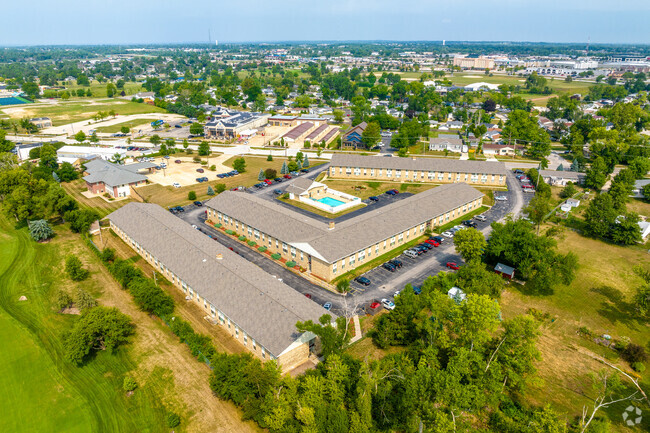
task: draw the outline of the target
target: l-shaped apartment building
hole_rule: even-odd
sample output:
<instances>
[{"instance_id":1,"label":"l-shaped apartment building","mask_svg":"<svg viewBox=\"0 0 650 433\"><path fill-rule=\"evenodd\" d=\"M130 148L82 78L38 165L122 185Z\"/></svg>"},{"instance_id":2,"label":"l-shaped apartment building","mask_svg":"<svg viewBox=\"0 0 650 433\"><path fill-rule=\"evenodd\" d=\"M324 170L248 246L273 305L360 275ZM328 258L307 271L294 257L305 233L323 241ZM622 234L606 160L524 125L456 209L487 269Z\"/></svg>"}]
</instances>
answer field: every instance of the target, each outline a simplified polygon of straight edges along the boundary
<instances>
[{"instance_id":1,"label":"l-shaped apartment building","mask_svg":"<svg viewBox=\"0 0 650 433\"><path fill-rule=\"evenodd\" d=\"M337 224L333 222L326 223L293 210L284 206L251 194L229 191L224 192L206 202L208 220L244 236L262 246L266 246L271 253L277 253L287 260L294 261L312 275L327 282L425 234L426 230L445 224L480 207L484 194L464 182L440 186L365 213Z\"/></svg>"},{"instance_id":2,"label":"l-shaped apartment building","mask_svg":"<svg viewBox=\"0 0 650 433\"><path fill-rule=\"evenodd\" d=\"M200 307L210 317L251 352L263 360L276 359L285 372L306 361L316 343L316 336L309 332L301 333L296 330L296 322L310 320L316 322L324 314L329 314L325 309L240 256L196 230L187 223L154 204L130 203L108 215L111 229L153 267Z\"/></svg>"},{"instance_id":3,"label":"l-shaped apartment building","mask_svg":"<svg viewBox=\"0 0 650 433\"><path fill-rule=\"evenodd\" d=\"M407 158L368 156L348 154L333 154L328 173L331 178L354 180L436 183L454 183L463 182L471 185L482 186L505 186L507 170L504 163L500 162L433 158L421 158L415 159Z\"/></svg>"}]
</instances>

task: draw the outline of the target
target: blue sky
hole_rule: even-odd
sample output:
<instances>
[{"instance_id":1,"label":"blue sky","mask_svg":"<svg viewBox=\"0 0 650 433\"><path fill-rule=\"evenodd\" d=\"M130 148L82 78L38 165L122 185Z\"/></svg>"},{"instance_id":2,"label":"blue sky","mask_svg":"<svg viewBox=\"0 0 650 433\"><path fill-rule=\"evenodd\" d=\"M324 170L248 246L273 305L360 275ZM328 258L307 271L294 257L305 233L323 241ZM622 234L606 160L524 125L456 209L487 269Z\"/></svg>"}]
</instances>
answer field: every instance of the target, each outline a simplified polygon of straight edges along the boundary
<instances>
[{"instance_id":1,"label":"blue sky","mask_svg":"<svg viewBox=\"0 0 650 433\"><path fill-rule=\"evenodd\" d=\"M0 26L0 45L84 44L202 42L207 41L209 28L213 38L222 41L350 40L498 40L546 42L586 42L589 36L592 42L615 43L650 43L650 1L643 0L346 0L311 1L307 0L174 0L33 0L1 2L0 14L4 17Z\"/></svg>"}]
</instances>

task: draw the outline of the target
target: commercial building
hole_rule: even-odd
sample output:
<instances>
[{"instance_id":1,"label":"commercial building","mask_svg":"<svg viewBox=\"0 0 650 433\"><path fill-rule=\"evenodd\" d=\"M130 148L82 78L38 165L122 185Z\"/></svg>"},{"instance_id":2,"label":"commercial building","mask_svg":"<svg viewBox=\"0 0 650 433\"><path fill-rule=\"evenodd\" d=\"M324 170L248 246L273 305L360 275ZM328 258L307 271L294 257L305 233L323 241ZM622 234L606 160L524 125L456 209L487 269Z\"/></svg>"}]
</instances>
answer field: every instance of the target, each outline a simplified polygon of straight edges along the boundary
<instances>
[{"instance_id":1,"label":"commercial building","mask_svg":"<svg viewBox=\"0 0 650 433\"><path fill-rule=\"evenodd\" d=\"M494 69L495 63L493 59L481 56L477 57L470 57L456 56L453 60L453 65L458 66L463 69Z\"/></svg>"},{"instance_id":2,"label":"commercial building","mask_svg":"<svg viewBox=\"0 0 650 433\"><path fill-rule=\"evenodd\" d=\"M204 137L209 138L234 139L239 137L245 131L250 133L250 130L262 127L268 123L269 114L244 112L240 112L228 117L222 118L215 118L206 123L204 127Z\"/></svg>"},{"instance_id":3,"label":"commercial building","mask_svg":"<svg viewBox=\"0 0 650 433\"><path fill-rule=\"evenodd\" d=\"M425 235L426 231L445 224L474 210L481 206L483 194L465 183L440 186L410 197L367 212L337 224L333 221L326 223L255 195L227 191L206 202L208 220L214 224L242 235L288 260L293 261L311 275L327 282L413 240Z\"/></svg>"},{"instance_id":4,"label":"commercial building","mask_svg":"<svg viewBox=\"0 0 650 433\"><path fill-rule=\"evenodd\" d=\"M459 160L438 158L388 158L384 157L341 154L333 154L330 164L329 173L330 178L407 182L455 183L462 182L473 185L494 186L505 186L507 169L503 163L490 161Z\"/></svg>"},{"instance_id":5,"label":"commercial building","mask_svg":"<svg viewBox=\"0 0 650 433\"><path fill-rule=\"evenodd\" d=\"M74 165L78 165L81 161L99 158L104 160L108 160L112 158L117 154L122 158L126 158L127 151L124 149L120 149L112 147L108 148L100 147L67 145L57 149L57 159L59 163L68 162Z\"/></svg>"},{"instance_id":6,"label":"commercial building","mask_svg":"<svg viewBox=\"0 0 650 433\"><path fill-rule=\"evenodd\" d=\"M145 171L149 171L156 165L148 162L142 162L133 164L125 165L114 164L100 159L94 159L85 164L85 170L86 176L83 177L89 191L94 194L102 194L107 193L113 198L130 196L133 188L145 185L147 181L147 177L139 172Z\"/></svg>"},{"instance_id":7,"label":"commercial building","mask_svg":"<svg viewBox=\"0 0 650 433\"><path fill-rule=\"evenodd\" d=\"M316 345L316 337L310 333L299 333L296 328L296 322L310 320L315 321L328 312L312 301L217 242L202 234L180 219L154 204L130 203L108 215L111 229L156 270L202 309L208 318L226 331L249 351L263 360L276 359L285 372L305 362Z\"/></svg>"}]
</instances>

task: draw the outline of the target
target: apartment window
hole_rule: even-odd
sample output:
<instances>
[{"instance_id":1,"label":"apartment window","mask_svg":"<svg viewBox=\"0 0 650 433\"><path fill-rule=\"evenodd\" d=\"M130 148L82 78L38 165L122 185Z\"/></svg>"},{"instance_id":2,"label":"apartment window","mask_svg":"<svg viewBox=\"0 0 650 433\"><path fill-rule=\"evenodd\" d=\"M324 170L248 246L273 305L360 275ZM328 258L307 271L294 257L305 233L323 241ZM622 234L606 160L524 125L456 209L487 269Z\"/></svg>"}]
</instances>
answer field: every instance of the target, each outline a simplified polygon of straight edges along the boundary
<instances>
[{"instance_id":1,"label":"apartment window","mask_svg":"<svg viewBox=\"0 0 650 433\"><path fill-rule=\"evenodd\" d=\"M360 169L359 167L355 167L354 171L354 175L357 176L359 176L361 172L360 173Z\"/></svg>"},{"instance_id":2,"label":"apartment window","mask_svg":"<svg viewBox=\"0 0 650 433\"><path fill-rule=\"evenodd\" d=\"M381 178L382 174L382 169L379 169L378 172L378 176L380 176Z\"/></svg>"},{"instance_id":3,"label":"apartment window","mask_svg":"<svg viewBox=\"0 0 650 433\"><path fill-rule=\"evenodd\" d=\"M246 333L243 333L243 342L245 346L247 345L248 337Z\"/></svg>"},{"instance_id":4,"label":"apartment window","mask_svg":"<svg viewBox=\"0 0 650 433\"><path fill-rule=\"evenodd\" d=\"M493 183L495 179L495 176L493 175L491 175L491 182Z\"/></svg>"},{"instance_id":5,"label":"apartment window","mask_svg":"<svg viewBox=\"0 0 650 433\"><path fill-rule=\"evenodd\" d=\"M341 260L341 269L344 269L345 267L345 259Z\"/></svg>"},{"instance_id":6,"label":"apartment window","mask_svg":"<svg viewBox=\"0 0 650 433\"><path fill-rule=\"evenodd\" d=\"M365 250L364 250L360 252L359 251L359 255L358 259L359 261L363 261L365 258Z\"/></svg>"},{"instance_id":7,"label":"apartment window","mask_svg":"<svg viewBox=\"0 0 650 433\"><path fill-rule=\"evenodd\" d=\"M282 243L282 249L284 253L285 251L285 254L288 250L287 245L286 243Z\"/></svg>"},{"instance_id":8,"label":"apartment window","mask_svg":"<svg viewBox=\"0 0 650 433\"><path fill-rule=\"evenodd\" d=\"M448 180L452 180L452 174L450 173L448 173Z\"/></svg>"},{"instance_id":9,"label":"apartment window","mask_svg":"<svg viewBox=\"0 0 650 433\"><path fill-rule=\"evenodd\" d=\"M192 288L190 286L189 288L189 294L192 299L194 295L194 292Z\"/></svg>"},{"instance_id":10,"label":"apartment window","mask_svg":"<svg viewBox=\"0 0 650 433\"><path fill-rule=\"evenodd\" d=\"M212 305L210 305L210 309L212 316L215 316L216 312L216 310L214 306Z\"/></svg>"},{"instance_id":11,"label":"apartment window","mask_svg":"<svg viewBox=\"0 0 650 433\"><path fill-rule=\"evenodd\" d=\"M355 257L354 255L349 257L349 262L350 266L354 265L355 261Z\"/></svg>"},{"instance_id":12,"label":"apartment window","mask_svg":"<svg viewBox=\"0 0 650 433\"><path fill-rule=\"evenodd\" d=\"M251 339L252 343L253 350L256 350L256 341L253 339Z\"/></svg>"},{"instance_id":13,"label":"apartment window","mask_svg":"<svg viewBox=\"0 0 650 433\"><path fill-rule=\"evenodd\" d=\"M468 173L466 173L464 177L464 180L467 181L468 179Z\"/></svg>"},{"instance_id":14,"label":"apartment window","mask_svg":"<svg viewBox=\"0 0 650 433\"><path fill-rule=\"evenodd\" d=\"M231 326L231 322L230 319L228 319L227 324L227 325L230 330Z\"/></svg>"},{"instance_id":15,"label":"apartment window","mask_svg":"<svg viewBox=\"0 0 650 433\"><path fill-rule=\"evenodd\" d=\"M400 233L398 237L398 242L402 242L403 240L403 233Z\"/></svg>"},{"instance_id":16,"label":"apartment window","mask_svg":"<svg viewBox=\"0 0 650 433\"><path fill-rule=\"evenodd\" d=\"M483 174L482 177L482 183L486 183L487 181L487 174Z\"/></svg>"},{"instance_id":17,"label":"apartment window","mask_svg":"<svg viewBox=\"0 0 650 433\"><path fill-rule=\"evenodd\" d=\"M249 225L248 230L248 235L251 236L253 232L251 227Z\"/></svg>"},{"instance_id":18,"label":"apartment window","mask_svg":"<svg viewBox=\"0 0 650 433\"><path fill-rule=\"evenodd\" d=\"M337 263L334 263L332 267L332 270L333 274L336 274L337 270Z\"/></svg>"},{"instance_id":19,"label":"apartment window","mask_svg":"<svg viewBox=\"0 0 650 433\"><path fill-rule=\"evenodd\" d=\"M371 176L373 176L374 178L375 174L375 169L371 169Z\"/></svg>"},{"instance_id":20,"label":"apartment window","mask_svg":"<svg viewBox=\"0 0 650 433\"><path fill-rule=\"evenodd\" d=\"M386 171L386 175L389 177L393 176L392 175L392 171L391 169L387 169Z\"/></svg>"},{"instance_id":21,"label":"apartment window","mask_svg":"<svg viewBox=\"0 0 650 433\"><path fill-rule=\"evenodd\" d=\"M503 181L503 177L501 174L499 177L499 182L502 183Z\"/></svg>"},{"instance_id":22,"label":"apartment window","mask_svg":"<svg viewBox=\"0 0 650 433\"><path fill-rule=\"evenodd\" d=\"M377 244L375 248L375 254L378 255L379 253L379 244Z\"/></svg>"},{"instance_id":23,"label":"apartment window","mask_svg":"<svg viewBox=\"0 0 650 433\"><path fill-rule=\"evenodd\" d=\"M341 167L339 167L339 174L342 174L343 170L343 168Z\"/></svg>"},{"instance_id":24,"label":"apartment window","mask_svg":"<svg viewBox=\"0 0 650 433\"><path fill-rule=\"evenodd\" d=\"M420 231L421 233L425 231L425 226L426 226L425 224L421 224L420 229Z\"/></svg>"},{"instance_id":25,"label":"apartment window","mask_svg":"<svg viewBox=\"0 0 650 433\"><path fill-rule=\"evenodd\" d=\"M259 239L260 238L260 234L258 230L256 230L258 229L254 230L254 235L256 239Z\"/></svg>"},{"instance_id":26,"label":"apartment window","mask_svg":"<svg viewBox=\"0 0 650 433\"><path fill-rule=\"evenodd\" d=\"M433 180L435 177L435 172L429 171L427 176L429 180Z\"/></svg>"},{"instance_id":27,"label":"apartment window","mask_svg":"<svg viewBox=\"0 0 650 433\"><path fill-rule=\"evenodd\" d=\"M438 174L438 180L443 180L443 173L441 172L439 173Z\"/></svg>"},{"instance_id":28,"label":"apartment window","mask_svg":"<svg viewBox=\"0 0 650 433\"><path fill-rule=\"evenodd\" d=\"M235 225L236 229L240 228L239 227L239 222L237 221L236 220Z\"/></svg>"},{"instance_id":29,"label":"apartment window","mask_svg":"<svg viewBox=\"0 0 650 433\"><path fill-rule=\"evenodd\" d=\"M352 171L351 168L352 167L346 167L346 174L349 175L350 175Z\"/></svg>"},{"instance_id":30,"label":"apartment window","mask_svg":"<svg viewBox=\"0 0 650 433\"><path fill-rule=\"evenodd\" d=\"M407 230L406 233L406 238L409 238L410 234L410 230Z\"/></svg>"},{"instance_id":31,"label":"apartment window","mask_svg":"<svg viewBox=\"0 0 650 433\"><path fill-rule=\"evenodd\" d=\"M266 353L264 348L261 348L261 354L263 359L267 358L266 357Z\"/></svg>"},{"instance_id":32,"label":"apartment window","mask_svg":"<svg viewBox=\"0 0 650 433\"><path fill-rule=\"evenodd\" d=\"M408 178L409 174L409 171L407 170L405 170L404 175L405 178Z\"/></svg>"},{"instance_id":33,"label":"apartment window","mask_svg":"<svg viewBox=\"0 0 650 433\"><path fill-rule=\"evenodd\" d=\"M395 238L396 240L395 236L393 236L390 241L390 245L393 246L395 245Z\"/></svg>"},{"instance_id":34,"label":"apartment window","mask_svg":"<svg viewBox=\"0 0 650 433\"><path fill-rule=\"evenodd\" d=\"M300 254L300 259L301 261L304 260L303 252L301 249Z\"/></svg>"},{"instance_id":35,"label":"apartment window","mask_svg":"<svg viewBox=\"0 0 650 433\"><path fill-rule=\"evenodd\" d=\"M386 249L387 243L386 239L383 244L383 248Z\"/></svg>"},{"instance_id":36,"label":"apartment window","mask_svg":"<svg viewBox=\"0 0 650 433\"><path fill-rule=\"evenodd\" d=\"M276 248L279 248L279 242L277 238L275 241L275 244Z\"/></svg>"},{"instance_id":37,"label":"apartment window","mask_svg":"<svg viewBox=\"0 0 650 433\"><path fill-rule=\"evenodd\" d=\"M364 168L363 173L364 176L368 175L367 174L367 170L368 169Z\"/></svg>"},{"instance_id":38,"label":"apartment window","mask_svg":"<svg viewBox=\"0 0 650 433\"><path fill-rule=\"evenodd\" d=\"M221 325L224 325L225 321L225 319L222 313L220 312L218 312L219 322L220 320Z\"/></svg>"},{"instance_id":39,"label":"apartment window","mask_svg":"<svg viewBox=\"0 0 650 433\"><path fill-rule=\"evenodd\" d=\"M335 175L335 167L332 167L331 170L331 175Z\"/></svg>"},{"instance_id":40,"label":"apartment window","mask_svg":"<svg viewBox=\"0 0 650 433\"><path fill-rule=\"evenodd\" d=\"M473 173L471 179L472 182L477 182L478 180L478 175L477 173Z\"/></svg>"},{"instance_id":41,"label":"apartment window","mask_svg":"<svg viewBox=\"0 0 650 433\"><path fill-rule=\"evenodd\" d=\"M291 247L291 255L294 259L296 256L296 251L295 247Z\"/></svg>"},{"instance_id":42,"label":"apartment window","mask_svg":"<svg viewBox=\"0 0 650 433\"><path fill-rule=\"evenodd\" d=\"M396 170L395 176L396 178L400 178L401 176L401 170Z\"/></svg>"},{"instance_id":43,"label":"apartment window","mask_svg":"<svg viewBox=\"0 0 650 433\"><path fill-rule=\"evenodd\" d=\"M239 336L239 329L236 325L235 328L235 333L237 339Z\"/></svg>"}]
</instances>

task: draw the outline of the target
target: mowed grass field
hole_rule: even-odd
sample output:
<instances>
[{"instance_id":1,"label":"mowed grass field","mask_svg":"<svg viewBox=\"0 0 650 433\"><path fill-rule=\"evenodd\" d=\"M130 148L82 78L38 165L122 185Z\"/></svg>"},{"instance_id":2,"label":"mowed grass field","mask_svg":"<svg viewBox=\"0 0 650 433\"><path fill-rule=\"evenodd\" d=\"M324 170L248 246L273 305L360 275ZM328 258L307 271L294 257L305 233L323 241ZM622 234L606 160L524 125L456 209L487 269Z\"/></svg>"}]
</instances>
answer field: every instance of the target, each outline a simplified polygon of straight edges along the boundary
<instances>
[{"instance_id":1,"label":"mowed grass field","mask_svg":"<svg viewBox=\"0 0 650 433\"><path fill-rule=\"evenodd\" d=\"M20 119L26 117L49 117L55 126L92 119L99 111L108 112L112 110L120 115L124 115L166 112L161 108L146 104L142 104L121 99L113 99L98 101L79 99L80 100L62 101L58 101L54 104L29 104L18 106L14 106L10 109L4 108L4 112L9 115L12 119Z\"/></svg>"},{"instance_id":2,"label":"mowed grass field","mask_svg":"<svg viewBox=\"0 0 650 433\"><path fill-rule=\"evenodd\" d=\"M380 195L391 189L396 189L400 192L420 193L436 186L435 184L419 183L380 182L372 181L361 181L333 180L327 179L322 182L331 188L338 191L353 195L364 200L372 196Z\"/></svg>"},{"instance_id":3,"label":"mowed grass field","mask_svg":"<svg viewBox=\"0 0 650 433\"><path fill-rule=\"evenodd\" d=\"M0 431L13 432L32 432L143 431L150 432L163 431L165 411L150 387L144 386L130 397L126 396L121 387L124 375L136 367L127 350L119 349L113 354L102 352L81 368L64 361L63 334L73 323L76 317L53 312L50 300L56 289L71 286L62 273L63 264L62 238L43 244L37 244L30 239L26 229L15 230L12 223L0 216L0 346L0 363L2 370L0 381L3 396L0 400ZM85 289L97 293L90 286L93 281L87 280ZM27 296L27 301L19 302L19 296Z\"/></svg>"},{"instance_id":4,"label":"mowed grass field","mask_svg":"<svg viewBox=\"0 0 650 433\"><path fill-rule=\"evenodd\" d=\"M137 189L140 194L147 202L156 203L166 208L171 206L184 205L192 202L188 198L189 191L195 191L197 196L197 200L205 200L211 197L206 193L209 185L216 191L216 185L220 183L225 184L227 189L242 186L249 187L259 182L258 177L260 169L264 170L271 168L277 171L278 176L281 176L280 172L283 162L287 160L283 158L274 157L273 161L267 161L265 157L245 156L246 172L235 176L222 179L216 178L217 173L206 169L204 174L196 173L197 177L205 176L209 178L209 181L179 188L157 184L148 185ZM310 160L310 168L313 168L323 163L324 161ZM234 157L224 162L225 166L232 167L233 161L239 157ZM278 184L277 187L281 188L283 184ZM169 160L173 160L174 156L172 155Z\"/></svg>"},{"instance_id":5,"label":"mowed grass field","mask_svg":"<svg viewBox=\"0 0 650 433\"><path fill-rule=\"evenodd\" d=\"M99 83L98 81L94 80L90 82L90 87L86 86L80 86L76 84L67 84L63 82L58 83L65 86L66 90L75 92L79 89L83 89L84 91L91 90L93 97L107 97L107 83ZM141 83L125 82L124 89L118 89L118 94L123 90L127 96L129 95L133 95L142 91L143 91L142 85Z\"/></svg>"},{"instance_id":6,"label":"mowed grass field","mask_svg":"<svg viewBox=\"0 0 650 433\"><path fill-rule=\"evenodd\" d=\"M120 132L121 128L127 126L129 129L145 125L149 125L152 119L136 119L128 121L122 123L101 127L96 128L97 133L115 133Z\"/></svg>"},{"instance_id":7,"label":"mowed grass field","mask_svg":"<svg viewBox=\"0 0 650 433\"><path fill-rule=\"evenodd\" d=\"M71 182L63 182L61 185L67 193L73 197L80 205L83 208L96 210L102 218L133 200L127 199L108 201L100 197L96 197L88 198L81 194L82 192L87 191L86 183L82 179L78 179Z\"/></svg>"},{"instance_id":8,"label":"mowed grass field","mask_svg":"<svg viewBox=\"0 0 650 433\"><path fill-rule=\"evenodd\" d=\"M535 296L511 287L503 294L501 302L504 318L525 313L530 307L550 315L550 319L544 322L538 347L542 354L542 361L537 364L540 380L527 390L525 398L532 403L540 405L550 404L565 414L569 420L581 413L583 405L592 406L594 394L591 387L591 374L602 369L611 369L591 356L602 357L634 375L627 363L621 360L615 352L580 336L576 333L581 326L587 327L596 335L610 334L613 338L629 337L631 341L648 349L650 338L650 325L637 315L631 302L634 290L643 281L632 271L635 264L650 269L650 257L645 250L608 244L582 236L570 230L565 230L558 237L558 248L561 253L574 252L579 258L579 267L576 278L571 285L557 287L551 296ZM646 417L637 429L631 429L622 424L621 414L630 403L620 403L603 412L612 421L613 432L650 431L650 417ZM641 386L647 390L650 386L650 380L647 371L641 374Z\"/></svg>"}]
</instances>

